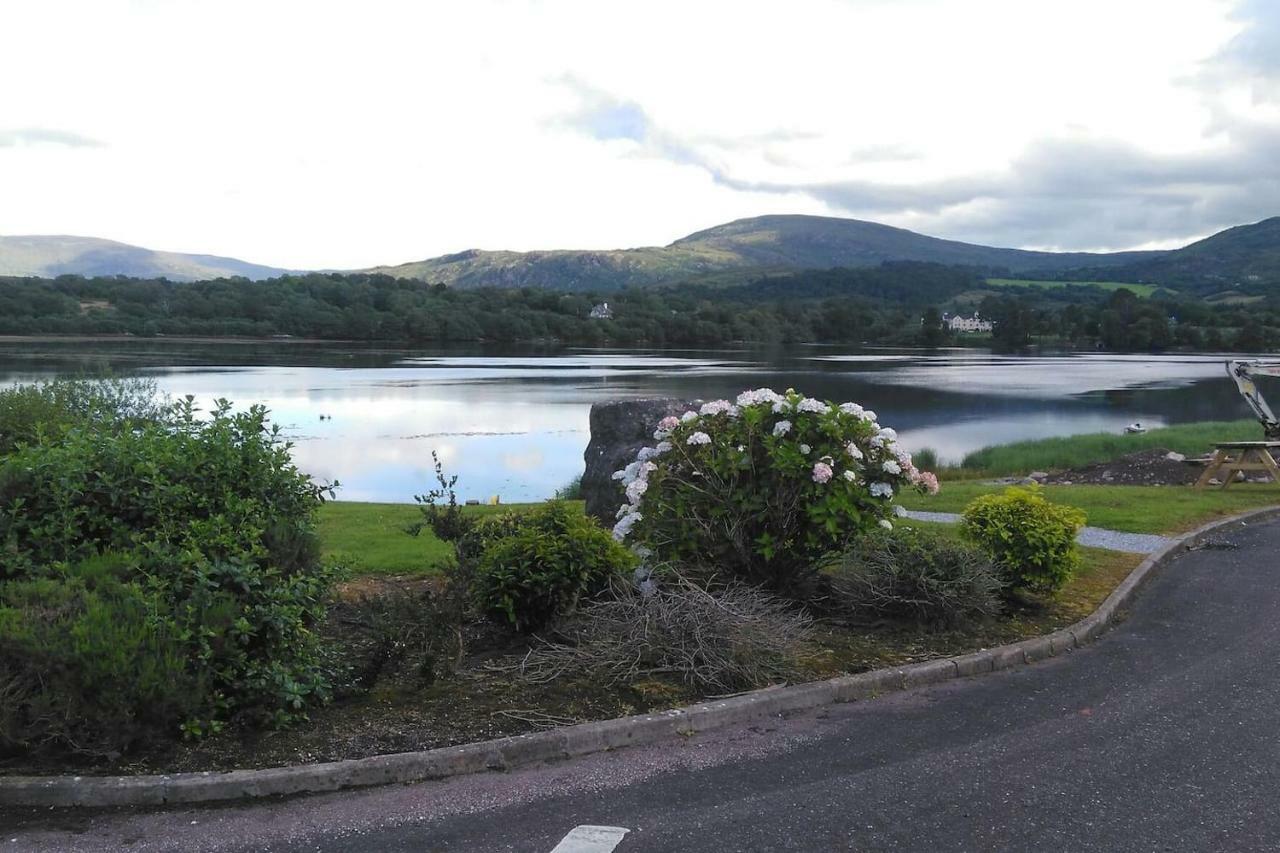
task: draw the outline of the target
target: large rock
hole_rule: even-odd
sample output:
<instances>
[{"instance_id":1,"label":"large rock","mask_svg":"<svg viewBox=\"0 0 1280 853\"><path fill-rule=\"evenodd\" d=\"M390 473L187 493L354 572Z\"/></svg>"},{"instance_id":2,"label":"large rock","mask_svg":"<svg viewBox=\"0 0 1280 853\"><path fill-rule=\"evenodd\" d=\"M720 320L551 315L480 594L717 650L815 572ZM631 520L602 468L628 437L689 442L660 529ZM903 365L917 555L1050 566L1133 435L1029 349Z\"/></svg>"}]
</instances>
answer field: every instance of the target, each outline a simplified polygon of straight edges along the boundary
<instances>
[{"instance_id":1,"label":"large rock","mask_svg":"<svg viewBox=\"0 0 1280 853\"><path fill-rule=\"evenodd\" d=\"M590 413L590 441L585 452L585 469L582 481L582 491L588 513L610 526L614 525L616 512L626 499L623 488L619 482L612 479L613 473L633 461L640 448L657 444L652 435L660 419L670 415L678 415L700 405L700 401L661 398L599 403L593 404Z\"/></svg>"}]
</instances>

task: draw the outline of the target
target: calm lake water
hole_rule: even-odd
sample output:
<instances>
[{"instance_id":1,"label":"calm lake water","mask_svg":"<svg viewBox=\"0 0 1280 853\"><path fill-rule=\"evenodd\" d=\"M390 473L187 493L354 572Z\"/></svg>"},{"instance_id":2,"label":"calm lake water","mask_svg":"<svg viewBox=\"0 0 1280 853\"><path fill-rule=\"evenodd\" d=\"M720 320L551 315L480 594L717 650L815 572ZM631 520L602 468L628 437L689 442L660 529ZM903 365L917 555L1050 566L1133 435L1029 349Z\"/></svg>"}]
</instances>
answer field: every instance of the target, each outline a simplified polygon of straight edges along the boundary
<instances>
[{"instance_id":1,"label":"calm lake water","mask_svg":"<svg viewBox=\"0 0 1280 853\"><path fill-rule=\"evenodd\" d=\"M975 448L1014 440L1100 431L1118 432L1134 420L1149 425L1251 416L1225 373L1221 356L1181 355L1160 357L1086 354L1034 357L1000 356L973 350L853 350L818 346L760 350L553 350L464 348L407 350L327 344L203 344L142 340L113 342L0 342L0 384L101 371L154 377L164 392L193 395L206 405L215 398L267 405L292 440L298 465L318 478L341 481L340 500L404 502L432 487L431 451L437 451L449 472L459 474L459 496L484 500L499 494L504 502L543 499L581 473L591 403L604 400L660 396L712 399L755 387L795 388L818 398L859 402L877 412L882 423L898 430L909 449L934 448L944 460L956 461Z\"/></svg>"}]
</instances>

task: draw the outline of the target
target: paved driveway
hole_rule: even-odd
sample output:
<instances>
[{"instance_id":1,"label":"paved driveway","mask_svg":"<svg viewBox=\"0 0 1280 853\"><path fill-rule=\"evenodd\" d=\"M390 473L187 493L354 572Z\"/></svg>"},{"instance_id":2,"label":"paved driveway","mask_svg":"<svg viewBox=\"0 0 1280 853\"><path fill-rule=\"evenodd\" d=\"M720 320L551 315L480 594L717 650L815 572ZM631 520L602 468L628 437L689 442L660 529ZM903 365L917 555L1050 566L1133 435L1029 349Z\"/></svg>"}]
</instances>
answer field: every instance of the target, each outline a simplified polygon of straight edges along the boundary
<instances>
[{"instance_id":1,"label":"paved driveway","mask_svg":"<svg viewBox=\"0 0 1280 853\"><path fill-rule=\"evenodd\" d=\"M1130 617L1091 647L1031 667L930 687L760 726L510 773L233 807L85 816L15 815L0 841L0 851L28 849L86 850L477 851L568 851L913 850L1187 851L1280 850L1280 524L1233 528L1217 537L1239 547L1191 552L1164 569L1142 593Z\"/></svg>"}]
</instances>

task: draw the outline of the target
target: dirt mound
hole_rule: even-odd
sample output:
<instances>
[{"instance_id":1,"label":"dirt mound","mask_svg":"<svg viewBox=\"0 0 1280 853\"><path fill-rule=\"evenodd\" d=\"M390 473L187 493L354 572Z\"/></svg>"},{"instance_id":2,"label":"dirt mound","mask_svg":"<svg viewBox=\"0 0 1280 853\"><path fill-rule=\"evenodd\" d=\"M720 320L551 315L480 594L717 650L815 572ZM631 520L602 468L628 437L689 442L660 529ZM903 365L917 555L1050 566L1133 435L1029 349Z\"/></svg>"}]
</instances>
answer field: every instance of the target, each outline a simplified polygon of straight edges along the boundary
<instances>
[{"instance_id":1,"label":"dirt mound","mask_svg":"<svg viewBox=\"0 0 1280 853\"><path fill-rule=\"evenodd\" d=\"M1194 483L1203 471L1203 465L1192 461L1181 461L1178 454L1171 454L1169 450L1162 448L1154 448L1129 454L1109 461L1087 465L1050 475L1044 482L1054 484L1149 485L1186 485Z\"/></svg>"}]
</instances>

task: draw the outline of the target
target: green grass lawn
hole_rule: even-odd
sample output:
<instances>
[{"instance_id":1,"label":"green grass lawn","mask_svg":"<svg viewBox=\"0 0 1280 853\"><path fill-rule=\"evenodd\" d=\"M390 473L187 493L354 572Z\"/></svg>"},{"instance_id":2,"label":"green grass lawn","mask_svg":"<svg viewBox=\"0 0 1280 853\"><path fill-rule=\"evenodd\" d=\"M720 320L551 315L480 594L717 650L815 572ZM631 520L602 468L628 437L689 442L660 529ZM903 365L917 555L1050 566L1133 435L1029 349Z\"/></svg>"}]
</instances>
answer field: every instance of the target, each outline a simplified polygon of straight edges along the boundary
<instances>
[{"instance_id":1,"label":"green grass lawn","mask_svg":"<svg viewBox=\"0 0 1280 853\"><path fill-rule=\"evenodd\" d=\"M1132 452L1159 447L1190 455L1197 455L1210 451L1215 442L1262 440L1262 430L1256 420L1201 422L1154 429L1144 434L1095 433L1020 442L984 448L967 454L961 467L992 476L1024 475L1037 470L1051 472L1109 460Z\"/></svg>"},{"instance_id":2,"label":"green grass lawn","mask_svg":"<svg viewBox=\"0 0 1280 853\"><path fill-rule=\"evenodd\" d=\"M1086 512L1088 525L1136 533L1176 533L1186 531L1216 518L1236 514L1257 507L1280 504L1280 484L1236 484L1226 491L1214 488L1198 491L1189 486L1150 486L1052 485L1043 487L1043 494L1048 500L1077 507ZM970 481L944 483L940 494L930 497L911 492L903 492L900 502L909 509L942 512L961 512L969 502L979 495L1002 491L1006 486Z\"/></svg>"},{"instance_id":3,"label":"green grass lawn","mask_svg":"<svg viewBox=\"0 0 1280 853\"><path fill-rule=\"evenodd\" d=\"M1121 282L1091 281L1055 281L994 278L987 278L986 284L997 287L1030 287L1044 289L1062 288L1068 285L1091 286L1110 291L1122 289L1127 289L1140 297L1149 297L1158 288L1151 285Z\"/></svg>"},{"instance_id":4,"label":"green grass lawn","mask_svg":"<svg viewBox=\"0 0 1280 853\"><path fill-rule=\"evenodd\" d=\"M420 520L422 516L417 505L331 501L322 506L317 517L323 556L348 566L355 575L388 574L420 574L437 572L452 552L450 546L436 538L428 528L415 537L405 532L406 527ZM531 504L466 507L466 513L491 514L514 509L529 508Z\"/></svg>"}]
</instances>

